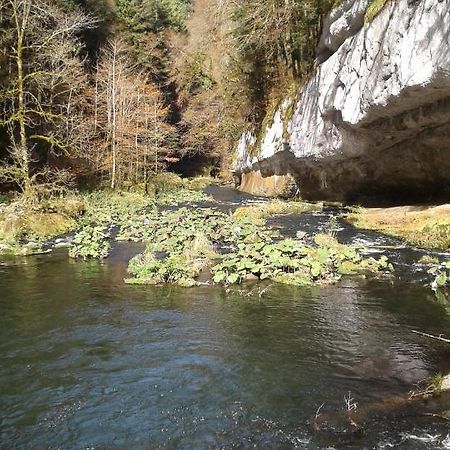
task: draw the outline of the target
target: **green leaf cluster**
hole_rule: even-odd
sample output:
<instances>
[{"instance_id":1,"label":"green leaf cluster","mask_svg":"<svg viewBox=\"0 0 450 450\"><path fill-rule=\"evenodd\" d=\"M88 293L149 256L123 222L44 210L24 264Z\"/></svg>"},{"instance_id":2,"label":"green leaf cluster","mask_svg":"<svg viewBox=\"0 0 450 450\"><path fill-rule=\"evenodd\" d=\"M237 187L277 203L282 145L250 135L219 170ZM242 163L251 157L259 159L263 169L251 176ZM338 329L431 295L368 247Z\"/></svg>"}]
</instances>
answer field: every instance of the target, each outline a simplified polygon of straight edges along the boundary
<instances>
[{"instance_id":1,"label":"green leaf cluster","mask_svg":"<svg viewBox=\"0 0 450 450\"><path fill-rule=\"evenodd\" d=\"M432 288L435 292L440 291L446 292L450 287L450 261L447 261L440 264L434 266L428 270L428 273L433 275L434 279L432 283Z\"/></svg>"},{"instance_id":2,"label":"green leaf cluster","mask_svg":"<svg viewBox=\"0 0 450 450\"><path fill-rule=\"evenodd\" d=\"M74 258L80 258L87 259L89 258L102 259L107 257L109 252L110 246L108 239L110 235L102 226L86 226L75 235L69 250L69 255Z\"/></svg>"},{"instance_id":3,"label":"green leaf cluster","mask_svg":"<svg viewBox=\"0 0 450 450\"><path fill-rule=\"evenodd\" d=\"M293 239L281 239L278 233L247 216L239 217L230 216L214 208L200 208L194 209L182 208L175 211L162 211L156 220L148 225L148 243L145 252L130 260L129 271L133 278L127 282L153 284L174 283L189 287L197 284L197 277L208 268L214 283L233 284L253 279L268 280L288 284L300 285L319 284L336 282L344 275L368 272L378 274L392 271L393 267L384 255L379 259L363 258L361 248L338 243L331 235L317 235L312 243L306 243L305 238Z\"/></svg>"},{"instance_id":4,"label":"green leaf cluster","mask_svg":"<svg viewBox=\"0 0 450 450\"><path fill-rule=\"evenodd\" d=\"M185 31L186 28L185 23L191 10L190 0L117 0L116 4L118 16L126 26L135 32L141 33L146 32L159 32L165 29L172 29L176 31Z\"/></svg>"},{"instance_id":5,"label":"green leaf cluster","mask_svg":"<svg viewBox=\"0 0 450 450\"><path fill-rule=\"evenodd\" d=\"M348 275L365 272L378 273L391 271L393 268L384 255L378 260L371 258L364 259L357 247L340 244L330 236L328 240L315 239L317 246L307 245L303 240L285 239L274 241L257 240L250 243L239 242L237 251L226 255L221 263L212 268L214 282L231 284L254 278L262 280L268 279L284 284L301 285L320 284L336 282L344 275Z\"/></svg>"},{"instance_id":6,"label":"green leaf cluster","mask_svg":"<svg viewBox=\"0 0 450 450\"><path fill-rule=\"evenodd\" d=\"M85 214L82 220L82 224L86 225L93 224L100 224L106 226L125 226L131 223L136 223L147 214L156 214L156 204L153 198L138 193L122 192L116 192L104 190L102 191L95 191L84 196L83 198L86 210Z\"/></svg>"},{"instance_id":7,"label":"green leaf cluster","mask_svg":"<svg viewBox=\"0 0 450 450\"><path fill-rule=\"evenodd\" d=\"M199 190L188 189L184 188L181 188L176 190L170 191L164 191L157 194L157 203L160 205L170 205L175 206L181 203L194 203L208 201L214 201L211 197Z\"/></svg>"}]
</instances>

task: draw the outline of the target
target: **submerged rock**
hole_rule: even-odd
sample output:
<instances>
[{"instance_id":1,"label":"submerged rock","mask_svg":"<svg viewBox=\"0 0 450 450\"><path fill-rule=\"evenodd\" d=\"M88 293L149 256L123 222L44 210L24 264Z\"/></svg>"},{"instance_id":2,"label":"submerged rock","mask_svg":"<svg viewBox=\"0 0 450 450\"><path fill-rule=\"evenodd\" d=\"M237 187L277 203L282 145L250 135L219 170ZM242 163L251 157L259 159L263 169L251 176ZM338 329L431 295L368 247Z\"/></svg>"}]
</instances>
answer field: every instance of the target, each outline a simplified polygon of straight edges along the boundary
<instances>
[{"instance_id":1,"label":"submerged rock","mask_svg":"<svg viewBox=\"0 0 450 450\"><path fill-rule=\"evenodd\" d=\"M450 178L450 120L450 60L449 56L450 22L450 0L387 1L372 21L364 21L370 1L366 0L346 0L333 10L325 21L323 33L318 49L317 68L295 98L285 99L261 131L259 138L250 130L243 135L239 144L234 169L236 175L245 187L247 174L255 172L264 177L293 175L303 198L351 200L363 196L412 196L447 195Z\"/></svg>"}]
</instances>

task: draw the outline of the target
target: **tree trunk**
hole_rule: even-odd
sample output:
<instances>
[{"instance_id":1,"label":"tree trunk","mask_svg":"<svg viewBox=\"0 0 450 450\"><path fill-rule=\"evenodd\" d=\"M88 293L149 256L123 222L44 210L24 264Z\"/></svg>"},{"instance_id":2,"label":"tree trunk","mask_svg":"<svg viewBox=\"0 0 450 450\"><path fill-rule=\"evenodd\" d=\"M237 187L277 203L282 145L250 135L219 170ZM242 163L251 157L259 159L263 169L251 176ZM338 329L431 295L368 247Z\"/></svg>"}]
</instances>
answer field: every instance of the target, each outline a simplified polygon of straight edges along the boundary
<instances>
[{"instance_id":1,"label":"tree trunk","mask_svg":"<svg viewBox=\"0 0 450 450\"><path fill-rule=\"evenodd\" d=\"M117 50L117 46L115 45L113 50L112 71L112 78L111 101L111 110L112 140L111 145L112 157L111 180L111 188L115 190L116 184L116 134L116 64Z\"/></svg>"},{"instance_id":2,"label":"tree trunk","mask_svg":"<svg viewBox=\"0 0 450 450\"><path fill-rule=\"evenodd\" d=\"M22 179L23 185L22 189L24 194L29 193L30 185L30 164L28 150L28 141L26 133L26 106L23 62L24 64L24 57L23 53L24 42L23 42L31 6L29 1L25 1L22 5L14 5L14 17L15 19L17 38L16 59L18 75L17 76L18 104L17 119L19 123L19 137L18 156L18 160L22 174ZM21 12L17 9L22 8Z\"/></svg>"}]
</instances>

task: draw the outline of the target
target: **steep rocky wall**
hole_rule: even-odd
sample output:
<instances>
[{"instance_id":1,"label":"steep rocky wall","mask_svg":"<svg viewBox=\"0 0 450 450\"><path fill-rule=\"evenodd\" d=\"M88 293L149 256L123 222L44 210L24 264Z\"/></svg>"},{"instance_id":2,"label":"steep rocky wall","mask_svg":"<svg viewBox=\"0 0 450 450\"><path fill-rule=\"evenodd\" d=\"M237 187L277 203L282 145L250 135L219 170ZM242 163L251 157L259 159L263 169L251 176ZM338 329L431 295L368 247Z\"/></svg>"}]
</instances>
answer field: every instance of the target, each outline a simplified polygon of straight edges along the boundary
<instances>
[{"instance_id":1,"label":"steep rocky wall","mask_svg":"<svg viewBox=\"0 0 450 450\"><path fill-rule=\"evenodd\" d=\"M283 100L269 124L258 138L249 131L242 138L237 151L234 170L238 180L243 173L260 172L263 177L290 174L295 178L302 196L308 198L352 199L378 195L387 197L449 195L450 177L450 0L389 0L371 23L364 23L364 15L371 0L346 0L328 16L317 51L317 66L312 76L295 98Z\"/></svg>"}]
</instances>

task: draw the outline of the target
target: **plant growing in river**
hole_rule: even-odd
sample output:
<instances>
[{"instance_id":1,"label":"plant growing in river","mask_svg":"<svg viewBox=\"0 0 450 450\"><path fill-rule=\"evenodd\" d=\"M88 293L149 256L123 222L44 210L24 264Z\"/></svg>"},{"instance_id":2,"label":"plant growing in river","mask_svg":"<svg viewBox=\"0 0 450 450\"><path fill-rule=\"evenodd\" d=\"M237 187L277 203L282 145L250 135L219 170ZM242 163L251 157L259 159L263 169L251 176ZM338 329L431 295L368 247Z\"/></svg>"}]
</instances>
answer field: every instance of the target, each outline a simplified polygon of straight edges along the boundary
<instances>
[{"instance_id":1,"label":"plant growing in river","mask_svg":"<svg viewBox=\"0 0 450 450\"><path fill-rule=\"evenodd\" d=\"M380 273L393 269L385 256L378 260L362 257L358 248L341 244L329 235L316 235L314 245L306 245L303 240L280 239L278 234L272 230L254 222L251 217L245 216L238 218L227 215L213 208L195 209L182 208L176 211L162 211L157 220L149 224L148 235L149 243L144 254L136 257L130 262L129 271L134 277L134 282L147 283L176 283L184 285L194 285L197 277L206 267L210 267L213 283L230 284L240 283L248 279L271 280L285 284L302 285L336 282L342 275L365 272ZM216 253L217 248L222 255Z\"/></svg>"},{"instance_id":2,"label":"plant growing in river","mask_svg":"<svg viewBox=\"0 0 450 450\"><path fill-rule=\"evenodd\" d=\"M213 199L209 196L200 190L188 189L182 187L176 190L171 191L167 191L161 192L157 194L157 203L160 205L170 205L175 206L181 203L194 203L208 201L213 201Z\"/></svg>"},{"instance_id":3,"label":"plant growing in river","mask_svg":"<svg viewBox=\"0 0 450 450\"><path fill-rule=\"evenodd\" d=\"M328 236L328 241L319 236L315 239L317 246L306 246L302 240L285 239L277 241L269 240L258 240L251 242L239 242L237 251L225 255L222 262L212 268L214 282L231 284L255 277L261 280L269 279L280 283L304 286L316 283L320 284L334 282L340 279L341 275L348 275L363 272L379 273L392 270L391 266L384 256L377 261L373 258L363 259L357 248L340 244Z\"/></svg>"},{"instance_id":4,"label":"plant growing in river","mask_svg":"<svg viewBox=\"0 0 450 450\"><path fill-rule=\"evenodd\" d=\"M129 263L128 272L134 276L134 278L125 280L128 284L177 284L181 286L188 287L194 286L198 284L196 279L204 269L208 267L211 259L219 257L214 251L212 244L204 234L199 234L192 240L181 242L172 241L167 243L172 250L163 255L157 253L161 246L157 244L149 244L145 252L133 258Z\"/></svg>"},{"instance_id":5,"label":"plant growing in river","mask_svg":"<svg viewBox=\"0 0 450 450\"><path fill-rule=\"evenodd\" d=\"M107 257L109 252L110 246L108 239L110 235L102 226L86 226L75 235L72 242L69 252L69 255L74 258L81 258L85 259L90 258L95 258L102 259Z\"/></svg>"},{"instance_id":6,"label":"plant growing in river","mask_svg":"<svg viewBox=\"0 0 450 450\"><path fill-rule=\"evenodd\" d=\"M450 287L450 261L447 261L435 266L428 270L428 273L433 275L434 279L431 285L432 288L435 292L440 291L446 293Z\"/></svg>"},{"instance_id":7,"label":"plant growing in river","mask_svg":"<svg viewBox=\"0 0 450 450\"><path fill-rule=\"evenodd\" d=\"M336 238L337 231L339 230L339 225L338 220L336 216L331 216L330 218L325 224L324 228L324 232L328 234L334 238Z\"/></svg>"},{"instance_id":8,"label":"plant growing in river","mask_svg":"<svg viewBox=\"0 0 450 450\"><path fill-rule=\"evenodd\" d=\"M96 191L88 194L83 197L86 210L81 223L86 225L95 224L107 226L112 225L121 225L142 215L145 210L150 210L155 207L154 199L142 194L122 191L118 192L104 190L106 191Z\"/></svg>"}]
</instances>

